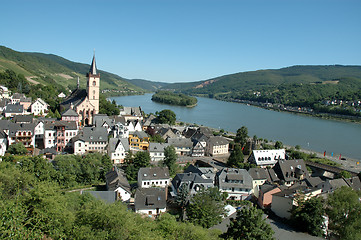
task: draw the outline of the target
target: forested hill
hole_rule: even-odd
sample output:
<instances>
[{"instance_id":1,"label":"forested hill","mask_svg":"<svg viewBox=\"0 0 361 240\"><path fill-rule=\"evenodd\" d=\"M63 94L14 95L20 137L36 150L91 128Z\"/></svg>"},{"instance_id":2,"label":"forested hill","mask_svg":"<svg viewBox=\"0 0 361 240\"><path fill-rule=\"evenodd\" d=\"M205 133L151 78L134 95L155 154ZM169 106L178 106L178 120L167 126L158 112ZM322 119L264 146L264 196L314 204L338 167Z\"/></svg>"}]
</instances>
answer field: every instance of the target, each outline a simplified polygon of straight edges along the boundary
<instances>
[{"instance_id":1,"label":"forested hill","mask_svg":"<svg viewBox=\"0 0 361 240\"><path fill-rule=\"evenodd\" d=\"M190 94L201 95L223 99L243 99L264 102L271 102L294 105L305 102L314 102L322 99L339 98L360 99L361 81L361 66L351 66L332 65L328 66L294 66L280 69L270 70L263 70L239 73L227 75L199 82L171 84L165 88Z\"/></svg>"},{"instance_id":2,"label":"forested hill","mask_svg":"<svg viewBox=\"0 0 361 240\"><path fill-rule=\"evenodd\" d=\"M76 86L78 76L80 79L80 83L81 87L85 88L87 79L85 75L89 70L90 64L85 64L73 62L61 57L51 54L23 52L18 52L0 45L0 71L10 69L19 74L23 74L31 83L36 84L40 83L46 85L50 82L54 82L68 89L74 89ZM116 90L120 90L126 93L141 93L145 90L129 82L125 79L117 75L100 70L98 70L101 75L101 90L107 89Z\"/></svg>"}]
</instances>

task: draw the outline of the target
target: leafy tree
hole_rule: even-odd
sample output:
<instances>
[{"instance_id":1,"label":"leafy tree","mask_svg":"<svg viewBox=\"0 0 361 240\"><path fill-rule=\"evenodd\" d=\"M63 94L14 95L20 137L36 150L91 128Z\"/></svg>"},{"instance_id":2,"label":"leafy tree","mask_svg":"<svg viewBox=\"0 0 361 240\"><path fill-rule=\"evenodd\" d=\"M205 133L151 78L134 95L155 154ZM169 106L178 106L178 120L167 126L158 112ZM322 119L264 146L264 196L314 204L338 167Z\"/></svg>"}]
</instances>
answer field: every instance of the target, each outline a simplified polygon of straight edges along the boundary
<instances>
[{"instance_id":1,"label":"leafy tree","mask_svg":"<svg viewBox=\"0 0 361 240\"><path fill-rule=\"evenodd\" d=\"M276 141L275 146L273 146L277 149L279 149L283 148L283 143L280 141Z\"/></svg>"},{"instance_id":2,"label":"leafy tree","mask_svg":"<svg viewBox=\"0 0 361 240\"><path fill-rule=\"evenodd\" d=\"M263 212L255 207L251 206L250 207L246 206L237 211L236 219L231 219L227 232L221 236L225 239L234 239L255 240L253 239L262 240L267 240L274 239L273 236L274 233L271 227L265 220L263 216Z\"/></svg>"},{"instance_id":3,"label":"leafy tree","mask_svg":"<svg viewBox=\"0 0 361 240\"><path fill-rule=\"evenodd\" d=\"M153 135L155 136L150 136L150 142L165 143L165 140L158 134Z\"/></svg>"},{"instance_id":4,"label":"leafy tree","mask_svg":"<svg viewBox=\"0 0 361 240\"><path fill-rule=\"evenodd\" d=\"M219 200L223 198L218 190L218 195L213 191L209 188L208 189L204 189L200 191L192 197L186 211L187 215L189 221L195 224L199 225L203 227L208 228L219 223L222 219L222 217L225 213L224 206L224 202Z\"/></svg>"},{"instance_id":5,"label":"leafy tree","mask_svg":"<svg viewBox=\"0 0 361 240\"><path fill-rule=\"evenodd\" d=\"M177 165L176 166L177 155L174 146L166 146L168 147L164 148L164 156L165 156L163 161L163 165L167 166L169 170L171 176L172 175L175 173Z\"/></svg>"},{"instance_id":6,"label":"leafy tree","mask_svg":"<svg viewBox=\"0 0 361 240\"><path fill-rule=\"evenodd\" d=\"M55 118L60 119L61 119L61 116L58 110L59 109L56 109L54 115Z\"/></svg>"},{"instance_id":7,"label":"leafy tree","mask_svg":"<svg viewBox=\"0 0 361 240\"><path fill-rule=\"evenodd\" d=\"M339 177L347 178L351 178L352 176L350 172L345 170L343 170L339 173Z\"/></svg>"},{"instance_id":8,"label":"leafy tree","mask_svg":"<svg viewBox=\"0 0 361 240\"><path fill-rule=\"evenodd\" d=\"M324 211L322 199L318 197L314 197L305 201L304 198L299 198L297 202L297 206L293 206L293 208L291 211L291 218L296 226L302 231L305 231L315 236L323 236L324 232L323 230L324 226Z\"/></svg>"},{"instance_id":9,"label":"leafy tree","mask_svg":"<svg viewBox=\"0 0 361 240\"><path fill-rule=\"evenodd\" d=\"M361 239L361 204L359 199L361 195L361 193L355 191L348 187L343 186L335 191L335 192L329 195L327 202L326 212L329 218L329 237L334 236L340 239L351 240Z\"/></svg>"},{"instance_id":10,"label":"leafy tree","mask_svg":"<svg viewBox=\"0 0 361 240\"><path fill-rule=\"evenodd\" d=\"M240 168L243 163L244 159L244 154L243 156L242 150L239 144L235 144L234 149L231 153L227 161L227 166L236 168Z\"/></svg>"},{"instance_id":11,"label":"leafy tree","mask_svg":"<svg viewBox=\"0 0 361 240\"><path fill-rule=\"evenodd\" d=\"M243 126L237 130L236 136L234 141L237 143L239 143L241 147L244 147L246 144L248 137L248 131L247 127Z\"/></svg>"},{"instance_id":12,"label":"leafy tree","mask_svg":"<svg viewBox=\"0 0 361 240\"><path fill-rule=\"evenodd\" d=\"M19 155L24 155L28 153L28 151L22 143L15 143L17 144L13 144L9 146L8 151L10 154Z\"/></svg>"},{"instance_id":13,"label":"leafy tree","mask_svg":"<svg viewBox=\"0 0 361 240\"><path fill-rule=\"evenodd\" d=\"M137 180L137 175L140 168L149 166L150 164L150 156L148 152L144 152L140 151L135 154L136 155L131 154L127 154L129 155L125 158L125 164L126 164L125 168L125 172L127 176L128 179L132 181Z\"/></svg>"},{"instance_id":14,"label":"leafy tree","mask_svg":"<svg viewBox=\"0 0 361 240\"><path fill-rule=\"evenodd\" d=\"M108 101L104 95L102 94L100 94L99 97L99 113L101 114L105 114L109 116L114 115L119 115L120 111L119 108L114 99L112 102Z\"/></svg>"},{"instance_id":15,"label":"leafy tree","mask_svg":"<svg viewBox=\"0 0 361 240\"><path fill-rule=\"evenodd\" d=\"M172 110L166 109L159 112L157 114L157 121L162 124L165 124L174 125L176 120L176 115Z\"/></svg>"}]
</instances>

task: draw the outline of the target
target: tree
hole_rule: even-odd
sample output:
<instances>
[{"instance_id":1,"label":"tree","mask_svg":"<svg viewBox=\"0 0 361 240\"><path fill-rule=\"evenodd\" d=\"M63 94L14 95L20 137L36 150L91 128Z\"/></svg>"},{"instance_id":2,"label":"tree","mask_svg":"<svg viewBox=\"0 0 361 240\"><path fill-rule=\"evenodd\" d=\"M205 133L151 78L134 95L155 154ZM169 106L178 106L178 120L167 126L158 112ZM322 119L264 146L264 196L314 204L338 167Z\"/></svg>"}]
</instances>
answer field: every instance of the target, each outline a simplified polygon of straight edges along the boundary
<instances>
[{"instance_id":1,"label":"tree","mask_svg":"<svg viewBox=\"0 0 361 240\"><path fill-rule=\"evenodd\" d=\"M19 155L24 155L28 153L28 151L22 143L18 143L10 145L8 151L10 154Z\"/></svg>"},{"instance_id":2,"label":"tree","mask_svg":"<svg viewBox=\"0 0 361 240\"><path fill-rule=\"evenodd\" d=\"M246 206L237 211L236 219L231 219L227 232L222 235L223 238L228 239L242 239L246 240L250 239L265 240L274 239L273 236L274 233L271 227L265 220L263 216L263 212L252 206Z\"/></svg>"},{"instance_id":3,"label":"tree","mask_svg":"<svg viewBox=\"0 0 361 240\"><path fill-rule=\"evenodd\" d=\"M166 146L168 147L164 148L164 156L165 156L163 161L163 165L167 166L169 170L171 176L172 175L175 173L175 172L177 165L176 166L177 155L174 147L172 146Z\"/></svg>"},{"instance_id":4,"label":"tree","mask_svg":"<svg viewBox=\"0 0 361 240\"><path fill-rule=\"evenodd\" d=\"M236 136L234 142L235 140L235 142L240 144L242 148L245 146L248 138L248 131L247 127L243 126L237 130Z\"/></svg>"},{"instance_id":5,"label":"tree","mask_svg":"<svg viewBox=\"0 0 361 240\"><path fill-rule=\"evenodd\" d=\"M150 136L150 140L149 138L150 142L162 143L165 143L165 140L160 136L162 135L156 134L154 136Z\"/></svg>"},{"instance_id":6,"label":"tree","mask_svg":"<svg viewBox=\"0 0 361 240\"><path fill-rule=\"evenodd\" d=\"M181 220L183 221L185 218L185 208L189 201L189 184L187 183L183 183L179 188L175 201L177 204L177 205L181 207Z\"/></svg>"},{"instance_id":7,"label":"tree","mask_svg":"<svg viewBox=\"0 0 361 240\"><path fill-rule=\"evenodd\" d=\"M231 153L227 161L227 166L231 167L240 168L243 163L244 159L244 154L243 156L242 150L239 144L235 144L234 149Z\"/></svg>"},{"instance_id":8,"label":"tree","mask_svg":"<svg viewBox=\"0 0 361 240\"><path fill-rule=\"evenodd\" d=\"M361 239L361 204L359 200L361 193L355 191L348 187L344 186L334 191L336 192L329 195L327 202L326 212L329 218L329 237L334 236L338 237L340 239L350 240L357 239Z\"/></svg>"},{"instance_id":9,"label":"tree","mask_svg":"<svg viewBox=\"0 0 361 240\"><path fill-rule=\"evenodd\" d=\"M314 197L304 201L304 198L299 198L297 201L297 206L294 205L291 211L291 218L295 225L302 231L306 231L311 234L315 236L323 236L324 232L324 211L322 199L318 197Z\"/></svg>"},{"instance_id":10,"label":"tree","mask_svg":"<svg viewBox=\"0 0 361 240\"><path fill-rule=\"evenodd\" d=\"M275 146L276 149L280 149L283 148L283 143L280 141L276 141Z\"/></svg>"},{"instance_id":11,"label":"tree","mask_svg":"<svg viewBox=\"0 0 361 240\"><path fill-rule=\"evenodd\" d=\"M166 109L159 112L157 114L157 121L162 124L165 124L174 125L176 120L176 114L171 110Z\"/></svg>"},{"instance_id":12,"label":"tree","mask_svg":"<svg viewBox=\"0 0 361 240\"><path fill-rule=\"evenodd\" d=\"M339 173L339 177L347 178L351 178L352 176L350 172L345 170L343 170Z\"/></svg>"},{"instance_id":13,"label":"tree","mask_svg":"<svg viewBox=\"0 0 361 240\"><path fill-rule=\"evenodd\" d=\"M217 224L222 220L222 215L226 214L225 213L224 206L224 201L219 201L222 197L217 187L218 194L217 194L209 188L207 189L203 189L196 194L192 197L186 211L187 215L189 221L193 223L201 226L205 228L208 228Z\"/></svg>"},{"instance_id":14,"label":"tree","mask_svg":"<svg viewBox=\"0 0 361 240\"><path fill-rule=\"evenodd\" d=\"M129 180L133 181L137 179L137 174L140 168L149 166L150 164L150 156L148 152L144 152L140 151L135 154L136 155L131 154L127 154L129 155L125 158L126 167L125 165L125 172Z\"/></svg>"}]
</instances>

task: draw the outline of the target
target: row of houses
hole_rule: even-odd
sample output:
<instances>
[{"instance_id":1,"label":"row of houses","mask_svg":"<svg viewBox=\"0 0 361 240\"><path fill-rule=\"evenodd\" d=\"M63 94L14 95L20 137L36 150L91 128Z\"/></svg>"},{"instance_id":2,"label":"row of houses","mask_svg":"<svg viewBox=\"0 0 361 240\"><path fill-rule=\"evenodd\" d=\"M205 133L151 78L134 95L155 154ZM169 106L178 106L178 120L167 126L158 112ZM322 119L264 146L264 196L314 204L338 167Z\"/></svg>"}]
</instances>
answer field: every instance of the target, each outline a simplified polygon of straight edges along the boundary
<instances>
[{"instance_id":1,"label":"row of houses","mask_svg":"<svg viewBox=\"0 0 361 240\"><path fill-rule=\"evenodd\" d=\"M34 102L31 98L25 96L24 94L16 93L11 95L8 89L4 86L0 86L0 111L5 118L11 118L17 115L26 115L31 114L35 116L45 116L48 112L49 105L45 101L38 97Z\"/></svg>"},{"instance_id":2,"label":"row of houses","mask_svg":"<svg viewBox=\"0 0 361 240\"><path fill-rule=\"evenodd\" d=\"M133 196L123 171L115 167L107 175L108 194L115 195L114 201L121 200L129 204L136 212L153 216L160 214L167 211L167 201L176 198L180 191L186 189L190 197L203 189L212 187L216 187L223 193L227 193L228 199L233 200L255 200L261 208L266 208L271 210L280 217L285 218L290 218L290 211L292 207L297 204L297 198L301 195L306 199L316 196L326 196L342 186L350 187L355 190L361 190L361 183L358 177L333 179L322 179L318 177L312 177L309 173L303 160L280 160L275 164L273 168L251 168L248 170L244 169L228 168L212 162L198 161L186 168L183 173L179 173L171 180L168 169L159 167L145 168L141 168L138 173L138 178L136 191Z\"/></svg>"}]
</instances>

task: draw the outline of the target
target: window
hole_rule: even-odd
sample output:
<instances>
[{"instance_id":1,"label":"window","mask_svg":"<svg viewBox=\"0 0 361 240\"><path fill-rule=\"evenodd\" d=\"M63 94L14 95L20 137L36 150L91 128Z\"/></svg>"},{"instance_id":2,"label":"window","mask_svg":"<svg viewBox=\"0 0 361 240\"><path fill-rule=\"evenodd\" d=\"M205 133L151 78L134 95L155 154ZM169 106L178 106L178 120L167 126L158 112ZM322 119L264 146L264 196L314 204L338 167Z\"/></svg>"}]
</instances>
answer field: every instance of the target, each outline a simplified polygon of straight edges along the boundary
<instances>
[{"instance_id":1,"label":"window","mask_svg":"<svg viewBox=\"0 0 361 240\"><path fill-rule=\"evenodd\" d=\"M79 142L78 147L81 147L81 143L80 144Z\"/></svg>"},{"instance_id":2,"label":"window","mask_svg":"<svg viewBox=\"0 0 361 240\"><path fill-rule=\"evenodd\" d=\"M96 86L96 81L93 81L93 86Z\"/></svg>"}]
</instances>

